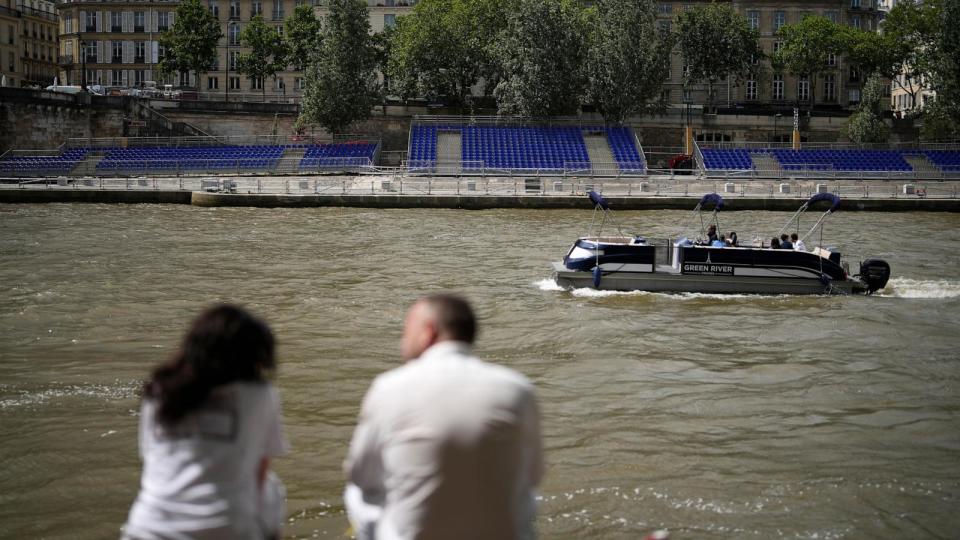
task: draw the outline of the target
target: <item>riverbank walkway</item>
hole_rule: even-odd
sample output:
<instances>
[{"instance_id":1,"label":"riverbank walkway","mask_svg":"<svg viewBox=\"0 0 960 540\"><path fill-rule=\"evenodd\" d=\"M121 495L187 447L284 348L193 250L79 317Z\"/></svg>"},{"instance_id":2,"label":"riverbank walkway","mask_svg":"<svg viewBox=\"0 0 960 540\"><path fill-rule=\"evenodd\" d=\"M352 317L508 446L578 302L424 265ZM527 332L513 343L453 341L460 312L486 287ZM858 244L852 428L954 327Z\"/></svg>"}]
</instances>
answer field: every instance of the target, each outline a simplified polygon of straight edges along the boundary
<instances>
[{"instance_id":1,"label":"riverbank walkway","mask_svg":"<svg viewBox=\"0 0 960 540\"><path fill-rule=\"evenodd\" d=\"M722 193L726 202L725 210L793 210L813 193L828 192L842 196L844 210L881 211L937 211L960 212L960 183L948 181L912 182L889 180L764 180L722 181L696 176L652 176L643 178L509 177L439 177L400 175L362 175L354 176L255 176L83 178L63 177L31 180L17 179L0 180L0 203L74 202L191 204L201 206L298 207L338 206L384 208L451 208L474 209L509 208L589 208L582 195L591 190L602 192L618 209L691 209L703 194L713 192Z\"/></svg>"}]
</instances>

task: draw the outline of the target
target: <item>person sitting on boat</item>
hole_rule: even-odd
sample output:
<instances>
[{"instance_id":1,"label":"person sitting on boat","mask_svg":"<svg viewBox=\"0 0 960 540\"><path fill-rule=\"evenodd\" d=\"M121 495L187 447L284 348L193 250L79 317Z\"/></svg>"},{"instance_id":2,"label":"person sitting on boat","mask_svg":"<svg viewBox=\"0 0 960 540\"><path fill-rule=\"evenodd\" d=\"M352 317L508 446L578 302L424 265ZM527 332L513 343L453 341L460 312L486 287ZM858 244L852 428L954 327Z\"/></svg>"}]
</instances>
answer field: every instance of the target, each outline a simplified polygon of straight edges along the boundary
<instances>
[{"instance_id":1,"label":"person sitting on boat","mask_svg":"<svg viewBox=\"0 0 960 540\"><path fill-rule=\"evenodd\" d=\"M771 238L770 248L773 249L779 249L781 248L780 239L776 237Z\"/></svg>"},{"instance_id":2,"label":"person sitting on boat","mask_svg":"<svg viewBox=\"0 0 960 540\"><path fill-rule=\"evenodd\" d=\"M710 225L707 231L707 235L708 245L712 245L714 241L718 239L717 234L716 225Z\"/></svg>"},{"instance_id":3,"label":"person sitting on boat","mask_svg":"<svg viewBox=\"0 0 960 540\"><path fill-rule=\"evenodd\" d=\"M803 241L799 239L797 233L791 234L791 239L794 249L793 250L806 252L807 250L805 245Z\"/></svg>"},{"instance_id":4,"label":"person sitting on boat","mask_svg":"<svg viewBox=\"0 0 960 540\"><path fill-rule=\"evenodd\" d=\"M737 233L735 232L731 232L729 236L726 240L727 245L731 247L738 247L738 240Z\"/></svg>"},{"instance_id":5,"label":"person sitting on boat","mask_svg":"<svg viewBox=\"0 0 960 540\"><path fill-rule=\"evenodd\" d=\"M711 242L711 247L717 247L722 248L727 246L727 244L724 236L720 234L719 238L716 239Z\"/></svg>"},{"instance_id":6,"label":"person sitting on boat","mask_svg":"<svg viewBox=\"0 0 960 540\"><path fill-rule=\"evenodd\" d=\"M789 238L787 234L782 234L780 238L780 249L786 249L793 250L794 248L792 243Z\"/></svg>"}]
</instances>

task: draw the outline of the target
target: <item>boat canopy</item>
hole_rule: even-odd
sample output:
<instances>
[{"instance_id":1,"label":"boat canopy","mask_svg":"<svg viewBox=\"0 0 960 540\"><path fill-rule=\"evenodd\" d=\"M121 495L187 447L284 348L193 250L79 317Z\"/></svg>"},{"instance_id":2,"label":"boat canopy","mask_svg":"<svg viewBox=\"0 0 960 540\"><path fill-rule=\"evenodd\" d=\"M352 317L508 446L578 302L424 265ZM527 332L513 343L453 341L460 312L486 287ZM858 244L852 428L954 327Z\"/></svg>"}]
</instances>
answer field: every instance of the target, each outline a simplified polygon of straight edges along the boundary
<instances>
[{"instance_id":1,"label":"boat canopy","mask_svg":"<svg viewBox=\"0 0 960 540\"><path fill-rule=\"evenodd\" d=\"M702 208L704 205L713 204L715 205L715 210L721 210L724 204L723 199L719 194L715 193L704 194L699 203L698 206Z\"/></svg>"},{"instance_id":2,"label":"boat canopy","mask_svg":"<svg viewBox=\"0 0 960 540\"><path fill-rule=\"evenodd\" d=\"M840 204L840 197L831 193L817 193L810 198L803 206L808 207L820 201L828 201L831 205L830 209L827 211L832 213L837 210Z\"/></svg>"},{"instance_id":3,"label":"boat canopy","mask_svg":"<svg viewBox=\"0 0 960 540\"><path fill-rule=\"evenodd\" d=\"M609 209L609 204L607 200L600 194L596 192L591 190L588 194L589 199L596 205L601 207L602 209L607 210Z\"/></svg>"}]
</instances>

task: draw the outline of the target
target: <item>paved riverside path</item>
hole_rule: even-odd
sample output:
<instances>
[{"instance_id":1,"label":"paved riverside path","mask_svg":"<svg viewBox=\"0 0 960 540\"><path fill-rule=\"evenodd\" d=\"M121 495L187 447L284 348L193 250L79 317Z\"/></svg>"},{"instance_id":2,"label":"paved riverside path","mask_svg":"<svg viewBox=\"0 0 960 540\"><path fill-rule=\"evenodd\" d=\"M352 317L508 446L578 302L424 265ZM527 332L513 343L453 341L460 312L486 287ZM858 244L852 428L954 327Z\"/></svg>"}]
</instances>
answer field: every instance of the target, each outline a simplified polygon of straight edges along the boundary
<instances>
[{"instance_id":1,"label":"paved riverside path","mask_svg":"<svg viewBox=\"0 0 960 540\"><path fill-rule=\"evenodd\" d=\"M592 207L584 195L590 189L601 191L616 209L692 209L704 193L719 192L725 198L725 210L766 210L793 211L813 194L825 189L840 196L843 210L886 211L960 211L960 182L947 181L913 182L906 180L825 180L809 179L787 182L776 180L748 179L730 182L695 176L612 178L567 177L444 177L369 174L346 176L207 176L110 178L104 177L20 179L0 179L0 203L30 203L57 202L194 204L200 206L295 207L339 206L381 208L451 208L474 209L507 208L580 209Z\"/></svg>"}]
</instances>

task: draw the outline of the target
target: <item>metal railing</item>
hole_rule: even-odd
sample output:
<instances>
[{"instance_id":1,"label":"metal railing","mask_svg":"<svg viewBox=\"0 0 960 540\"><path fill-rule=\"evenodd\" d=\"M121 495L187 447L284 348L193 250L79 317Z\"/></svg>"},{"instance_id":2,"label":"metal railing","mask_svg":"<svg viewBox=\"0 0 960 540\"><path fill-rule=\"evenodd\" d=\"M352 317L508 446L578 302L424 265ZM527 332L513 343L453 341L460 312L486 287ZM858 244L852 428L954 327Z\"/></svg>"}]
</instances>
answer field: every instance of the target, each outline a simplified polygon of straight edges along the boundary
<instances>
[{"instance_id":1,"label":"metal railing","mask_svg":"<svg viewBox=\"0 0 960 540\"><path fill-rule=\"evenodd\" d=\"M461 196L523 196L554 197L581 196L592 190L610 197L699 197L708 192L722 193L726 198L755 197L796 200L798 205L815 193L831 192L847 199L960 199L960 183L877 183L745 182L736 184L717 182L702 178L654 177L647 179L524 178L506 177L443 178L406 176L394 170L363 176L306 176L302 177L226 176L78 177L59 177L5 181L0 176L0 189L63 189L195 191L307 195L319 194L336 195L380 195L399 196L412 195Z\"/></svg>"},{"instance_id":2,"label":"metal railing","mask_svg":"<svg viewBox=\"0 0 960 540\"><path fill-rule=\"evenodd\" d=\"M552 167L531 168L497 167L488 165L483 161L472 161L404 160L401 169L406 173L416 175L445 176L487 176L492 175L515 176L602 176L606 177L639 176L646 174L645 164L641 161L631 162L612 162L566 161L560 168Z\"/></svg>"},{"instance_id":3,"label":"metal railing","mask_svg":"<svg viewBox=\"0 0 960 540\"><path fill-rule=\"evenodd\" d=\"M329 144L333 142L363 142L380 144L379 137L357 134L339 134L332 137L316 138L308 136L286 135L254 135L218 136L152 137L73 138L68 139L64 144L64 148L114 148L137 147L162 147L166 148L189 147L218 146L281 146L323 144Z\"/></svg>"}]
</instances>

